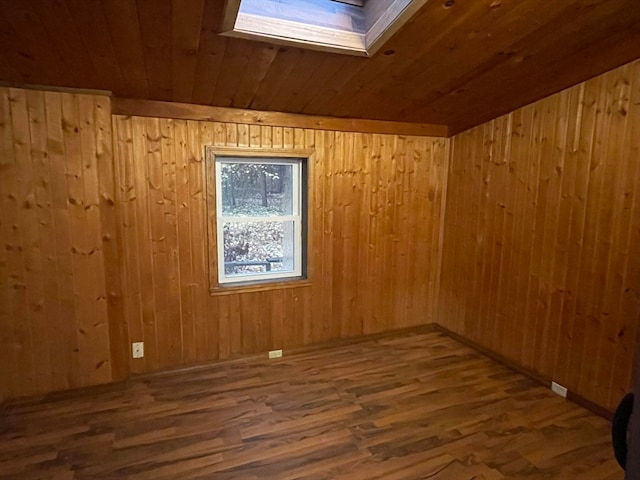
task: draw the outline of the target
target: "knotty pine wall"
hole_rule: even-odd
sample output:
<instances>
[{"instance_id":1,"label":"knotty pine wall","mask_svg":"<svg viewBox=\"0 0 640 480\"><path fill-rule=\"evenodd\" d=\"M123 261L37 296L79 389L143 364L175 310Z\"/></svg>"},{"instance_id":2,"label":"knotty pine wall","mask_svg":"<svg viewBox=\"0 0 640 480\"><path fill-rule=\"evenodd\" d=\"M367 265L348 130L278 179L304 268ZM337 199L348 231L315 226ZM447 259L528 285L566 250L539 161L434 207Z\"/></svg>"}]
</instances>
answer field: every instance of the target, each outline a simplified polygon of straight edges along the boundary
<instances>
[{"instance_id":1,"label":"knotty pine wall","mask_svg":"<svg viewBox=\"0 0 640 480\"><path fill-rule=\"evenodd\" d=\"M109 316L121 316L117 229L114 196L110 98L102 96L37 91L0 87L0 399L108 382L112 380L113 367L110 339L119 339L116 331L110 332Z\"/></svg>"},{"instance_id":2,"label":"knotty pine wall","mask_svg":"<svg viewBox=\"0 0 640 480\"><path fill-rule=\"evenodd\" d=\"M109 97L0 87L0 245L0 399L99 384L128 377L129 373L144 372L279 348L288 348L430 322L437 292L439 237L447 151L445 139L350 133L135 117L111 116ZM317 151L310 169L310 223L309 282L296 288L217 295L209 294L203 157L205 145L313 148ZM145 341L145 359L130 359L130 342Z\"/></svg>"},{"instance_id":3,"label":"knotty pine wall","mask_svg":"<svg viewBox=\"0 0 640 480\"><path fill-rule=\"evenodd\" d=\"M339 338L351 337L431 322L437 291L440 223L447 154L447 140L421 137L352 133L138 117L114 116L114 139L119 201L122 218L124 308L129 341L145 341L145 359L131 360L131 371L142 372L282 348L287 349ZM293 288L226 294L209 293L204 151L206 145L270 148L294 148L315 149L309 173L309 283Z\"/></svg>"},{"instance_id":4,"label":"knotty pine wall","mask_svg":"<svg viewBox=\"0 0 640 480\"><path fill-rule=\"evenodd\" d=\"M514 362L565 385L569 390L611 410L624 393L630 390L640 311L640 68L640 60L453 137L446 209L440 307L436 321Z\"/></svg>"},{"instance_id":5,"label":"knotty pine wall","mask_svg":"<svg viewBox=\"0 0 640 480\"><path fill-rule=\"evenodd\" d=\"M0 88L0 399L108 382L136 373L382 331L434 321L610 409L630 386L639 313L640 256L639 167L640 116L639 65L638 61L452 138L449 157L447 140L135 117L110 116L108 97ZM310 283L294 288L220 295L209 294L203 154L205 145L316 149L310 180ZM145 341L145 359L130 360L130 341ZM445 227L440 230L443 193L448 189ZM441 281L438 270L440 235L444 235Z\"/></svg>"}]
</instances>

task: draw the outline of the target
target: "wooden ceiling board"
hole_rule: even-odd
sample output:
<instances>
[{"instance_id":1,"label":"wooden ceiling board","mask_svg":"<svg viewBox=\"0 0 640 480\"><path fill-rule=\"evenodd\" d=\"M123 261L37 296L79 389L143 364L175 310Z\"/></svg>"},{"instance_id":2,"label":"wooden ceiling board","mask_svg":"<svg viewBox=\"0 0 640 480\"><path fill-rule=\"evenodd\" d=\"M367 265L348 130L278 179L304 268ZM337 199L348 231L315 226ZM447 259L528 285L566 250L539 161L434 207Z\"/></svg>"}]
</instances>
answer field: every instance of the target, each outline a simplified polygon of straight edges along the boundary
<instances>
[{"instance_id":1,"label":"wooden ceiling board","mask_svg":"<svg viewBox=\"0 0 640 480\"><path fill-rule=\"evenodd\" d=\"M79 33L64 0L36 0L29 3L34 18L42 16L42 11L55 11L56 15L46 15L46 21L41 22L49 37L49 48L55 51L68 70L73 74L75 85L71 84L63 86L75 86L81 89L87 85L98 85L107 83L106 79L103 79L93 65L87 49L83 44ZM59 35L62 30L66 35Z\"/></svg>"},{"instance_id":2,"label":"wooden ceiling board","mask_svg":"<svg viewBox=\"0 0 640 480\"><path fill-rule=\"evenodd\" d=\"M301 53L296 62L292 65L287 76L282 79L273 91L267 92L267 101L266 110L281 111L286 110L287 104L294 101L294 105L299 104L295 100L306 82L314 75L315 75L325 53L314 50L295 50Z\"/></svg>"},{"instance_id":3,"label":"wooden ceiling board","mask_svg":"<svg viewBox=\"0 0 640 480\"><path fill-rule=\"evenodd\" d=\"M305 110L307 106L317 94L320 87L329 84L336 78L340 77L344 72L344 68L345 64L350 57L343 55L335 55L331 56L325 55L312 76L302 85L302 89L295 95L292 96L284 111L290 111L299 105L301 110Z\"/></svg>"},{"instance_id":4,"label":"wooden ceiling board","mask_svg":"<svg viewBox=\"0 0 640 480\"><path fill-rule=\"evenodd\" d=\"M248 108L256 94L278 52L278 47L274 45L265 44L258 48L254 48L251 56L248 62L251 68L245 69L244 75L240 81L236 92L233 99L232 104L238 108Z\"/></svg>"},{"instance_id":5,"label":"wooden ceiling board","mask_svg":"<svg viewBox=\"0 0 640 480\"><path fill-rule=\"evenodd\" d=\"M506 55L511 55L513 41L520 39L543 21L549 21L565 8L568 2L555 2L536 17L538 21L529 22L521 28L516 28L519 19L532 17L536 14L531 5L524 2L509 10L501 7L487 8L485 4L478 3L474 4L475 9L468 8L466 15L475 17L471 30L465 21L452 22L444 34L427 43L427 48L421 51L422 62L412 62L409 67L400 72L395 83L386 83L376 95L386 101L385 106L400 115L405 111L397 111L399 106L409 105L412 111L416 111L447 94L455 91L469 79L481 74L504 61ZM501 31L508 31L509 35L496 35ZM422 85L421 89L411 88L415 85Z\"/></svg>"},{"instance_id":6,"label":"wooden ceiling board","mask_svg":"<svg viewBox=\"0 0 640 480\"><path fill-rule=\"evenodd\" d=\"M266 110L281 86L286 85L285 79L290 75L292 71L297 70L296 66L304 50L293 48L280 46L274 59L257 90L250 104L250 109ZM231 106L236 107L236 105Z\"/></svg>"},{"instance_id":7,"label":"wooden ceiling board","mask_svg":"<svg viewBox=\"0 0 640 480\"><path fill-rule=\"evenodd\" d=\"M583 45L588 37L574 34L571 27L565 25L567 18L575 18L577 10L576 5L583 2L564 2L562 10L553 18L540 18L536 29L522 29L526 36L514 35L516 42L498 44L493 40L496 36L492 30L480 31L469 45L451 52L450 59L438 64L445 73L432 70L417 78L416 83L431 86L417 96L405 85L397 90L401 92L410 92L408 98L392 97L386 106L395 115L406 115L408 120L418 118L426 112L439 122L451 121L450 117L467 112L466 103L471 99L478 100L480 110L475 111L474 116L490 110L494 116L485 119L495 118L496 106L501 114L549 94L549 84L555 77L547 75L535 83L530 76L544 70L542 63L558 54L566 61L572 38L578 38ZM541 86L545 92L522 102L527 93ZM449 107L455 102L465 108L463 113ZM507 108L505 104L513 98L518 99L513 108ZM410 109L397 110L402 105L410 105ZM515 89L511 96L504 93L511 88ZM581 81L585 77L578 77L572 84ZM534 55L538 55L535 60L531 60ZM467 59L463 56L468 51ZM489 51L489 55L482 54Z\"/></svg>"},{"instance_id":8,"label":"wooden ceiling board","mask_svg":"<svg viewBox=\"0 0 640 480\"><path fill-rule=\"evenodd\" d=\"M202 25L204 10L204 0L191 1L173 0L172 5L172 73L172 98L180 102L190 102L192 98L193 87L195 83L195 76L197 65L197 55L201 33L201 29L193 27Z\"/></svg>"},{"instance_id":9,"label":"wooden ceiling board","mask_svg":"<svg viewBox=\"0 0 640 480\"><path fill-rule=\"evenodd\" d=\"M124 79L132 96L143 98L148 97L149 93L148 81L145 66L145 59L137 7L136 2L124 2L117 0L103 0L102 4L108 25L108 29L121 70L124 74Z\"/></svg>"},{"instance_id":10,"label":"wooden ceiling board","mask_svg":"<svg viewBox=\"0 0 640 480\"><path fill-rule=\"evenodd\" d=\"M171 28L172 6L170 1L144 0L137 0L138 17L145 60L145 66L149 87L149 98L157 100L173 98L172 93L171 48ZM112 90L115 94L118 90ZM132 24L131 28L136 28ZM129 94L125 96L133 96Z\"/></svg>"},{"instance_id":11,"label":"wooden ceiling board","mask_svg":"<svg viewBox=\"0 0 640 480\"><path fill-rule=\"evenodd\" d=\"M196 63L196 72L195 77L197 80L194 84L191 102L197 104L211 104L214 89L221 70L221 66L227 46L227 37L220 36L217 32L217 23L222 16L223 6L223 2L206 2L204 10L203 19L200 32L200 39Z\"/></svg>"},{"instance_id":12,"label":"wooden ceiling board","mask_svg":"<svg viewBox=\"0 0 640 480\"><path fill-rule=\"evenodd\" d=\"M373 92L378 79L381 77L387 77L395 68L395 63L392 56L388 56L383 54L375 64L365 62L354 77L349 82L350 88L341 90L330 102L326 102L323 106L323 114L327 115L346 116L363 97L366 97L366 102L370 105L372 101L379 102L380 96L370 96ZM349 96L344 96L348 90Z\"/></svg>"},{"instance_id":13,"label":"wooden ceiling board","mask_svg":"<svg viewBox=\"0 0 640 480\"><path fill-rule=\"evenodd\" d=\"M445 8L444 0L431 0L370 59L273 45L262 42L219 36L224 0L35 0L27 2L0 0L0 81L92 89L111 90L116 97L157 100L327 116L448 125L451 132L466 129L640 57L640 6L637 0L458 0L451 8Z\"/></svg>"},{"instance_id":14,"label":"wooden ceiling board","mask_svg":"<svg viewBox=\"0 0 640 480\"><path fill-rule=\"evenodd\" d=\"M367 59L360 57L333 54L345 58L344 62L341 67L339 73L323 85L319 85L312 98L313 99L300 109L308 114L314 114L318 115L322 111L326 111L328 106L331 101L344 91L346 87L354 76L366 65Z\"/></svg>"},{"instance_id":15,"label":"wooden ceiling board","mask_svg":"<svg viewBox=\"0 0 640 480\"><path fill-rule=\"evenodd\" d=\"M350 99L349 104L355 109L364 104L365 110L370 108L371 98L375 98L375 102L385 102L387 98L384 93L380 91L382 85L387 86L395 92L402 92L406 85L402 85L404 79L414 80L416 74L430 67L433 63L434 58L438 53L438 43L449 36L451 31L464 21L480 7L480 3L469 2L460 5L460 11L458 15L453 15L452 9L445 9L438 3L430 3L411 21L406 24L400 34L390 40L381 50L381 55L376 64L368 63L352 80L353 90L357 91L356 96ZM344 107L344 99L338 99L336 103ZM425 37L425 29L435 33ZM334 109L336 104L327 104L326 108ZM422 88L414 93L419 96ZM384 53L394 52L391 56ZM417 72L410 72L412 67Z\"/></svg>"},{"instance_id":16,"label":"wooden ceiling board","mask_svg":"<svg viewBox=\"0 0 640 480\"><path fill-rule=\"evenodd\" d=\"M21 37L12 27L5 16L0 15L0 55L7 68L15 72L16 76L12 78L4 78L3 80L10 81L30 83L48 84L54 82L48 76L42 67L33 56L24 51L24 43Z\"/></svg>"},{"instance_id":17,"label":"wooden ceiling board","mask_svg":"<svg viewBox=\"0 0 640 480\"><path fill-rule=\"evenodd\" d=\"M531 48L525 39L516 49L518 53L494 68L470 80L458 90L436 100L422 110L413 111L416 119L425 111L443 112L442 122L455 125L454 131L461 131L475 125L476 119L472 123L459 109L471 110L484 109L476 115L480 123L518 108L520 103L525 105L575 84L638 58L637 50L640 43L640 24L632 17L625 17L615 13L607 17L599 17L602 24L608 27L604 30L596 29L582 41L578 41L576 33L560 33L560 29L549 28L543 35L547 40L537 49ZM554 80L559 87L554 91L549 91L549 80ZM561 44L571 53L567 56L556 47ZM505 85L498 90L494 87L498 81ZM601 50L607 51L607 56L598 56ZM483 92L482 98L475 95L475 91ZM635 35L628 35L635 30Z\"/></svg>"},{"instance_id":18,"label":"wooden ceiling board","mask_svg":"<svg viewBox=\"0 0 640 480\"><path fill-rule=\"evenodd\" d=\"M79 35L79 42L87 51L92 64L99 77L100 85L90 87L108 90L122 90L127 89L127 84L124 79L122 67L117 58L102 5L101 0L66 0L67 9L71 17L72 24ZM57 15L56 11L48 11L46 16L40 16L41 20L46 22L49 15ZM46 48L41 46L38 48Z\"/></svg>"},{"instance_id":19,"label":"wooden ceiling board","mask_svg":"<svg viewBox=\"0 0 640 480\"><path fill-rule=\"evenodd\" d=\"M233 106L233 100L239 85L239 81L244 75L246 71L251 71L252 66L248 64L252 54L256 46L251 41L240 39L237 41L230 41L227 46L223 59L220 65L221 72L216 83L211 104L217 106L229 107Z\"/></svg>"},{"instance_id":20,"label":"wooden ceiling board","mask_svg":"<svg viewBox=\"0 0 640 480\"><path fill-rule=\"evenodd\" d=\"M42 22L40 18L27 2L20 2L13 8L6 10L7 17L6 20L10 24L13 31L17 33L20 40L20 44L25 46L28 50L33 52L33 59L42 69L48 78L60 79L60 81L70 85L75 83L73 72L65 63L65 59L61 56L56 48L53 48L52 42L45 28L46 22Z\"/></svg>"},{"instance_id":21,"label":"wooden ceiling board","mask_svg":"<svg viewBox=\"0 0 640 480\"><path fill-rule=\"evenodd\" d=\"M20 75L15 70L6 63L1 54L0 56L0 78L16 78Z\"/></svg>"},{"instance_id":22,"label":"wooden ceiling board","mask_svg":"<svg viewBox=\"0 0 640 480\"><path fill-rule=\"evenodd\" d=\"M382 75L377 72L366 72L357 79L355 88L359 93L354 97L350 98L348 104L358 117L369 110L372 97L380 106L379 112L397 111L400 101L403 108L395 114L403 117L406 104L412 107L416 100L431 92L439 96L438 86L449 82L454 78L456 69L466 71L468 65L479 61L482 54L491 56L495 50L492 45L479 43L477 37L480 31L490 29L492 25L499 25L503 17L519 17L522 12L519 8L521 4L516 4L512 10L504 10L495 6L489 8L486 2L463 2L450 9L443 8L441 3L431 1L416 19L406 26L401 35L390 41L383 51L390 49L396 52L389 60L388 72ZM492 40L495 36L488 32L485 37ZM412 55L404 55L408 50L412 51ZM434 33L425 37L425 31ZM504 28L512 26L508 23ZM344 100L339 101L344 106ZM502 14L508 11L509 15Z\"/></svg>"},{"instance_id":23,"label":"wooden ceiling board","mask_svg":"<svg viewBox=\"0 0 640 480\"><path fill-rule=\"evenodd\" d=\"M494 91L481 102L468 93L459 96L456 103L451 102L446 106L455 105L463 105L467 108L472 109L481 107L486 109L471 121L459 114L455 117L451 114L442 117L444 121L456 126L451 133L462 132L476 125L476 118L479 123L483 123L500 115L505 111L511 111L517 108L517 104L529 104L554 92L548 92L546 88L542 94L542 87L534 87L525 91L514 86L503 96ZM616 65L625 65L637 57L629 58L627 53L637 45L637 40L625 39L615 43L615 35L603 43L607 45L611 42L612 49L623 50L611 57L622 60L609 63L604 67L595 64L588 66L592 56L587 52L581 52L580 56L569 62L548 66L549 70L545 74L538 71L532 71L530 79L545 82L548 75L554 75L571 86L610 70ZM486 78L487 91L491 82L491 78ZM567 68L574 69L570 75L565 73ZM493 102L494 106L486 106L489 102ZM518 102L515 101L515 94L518 94ZM564 90L560 88L556 91Z\"/></svg>"}]
</instances>

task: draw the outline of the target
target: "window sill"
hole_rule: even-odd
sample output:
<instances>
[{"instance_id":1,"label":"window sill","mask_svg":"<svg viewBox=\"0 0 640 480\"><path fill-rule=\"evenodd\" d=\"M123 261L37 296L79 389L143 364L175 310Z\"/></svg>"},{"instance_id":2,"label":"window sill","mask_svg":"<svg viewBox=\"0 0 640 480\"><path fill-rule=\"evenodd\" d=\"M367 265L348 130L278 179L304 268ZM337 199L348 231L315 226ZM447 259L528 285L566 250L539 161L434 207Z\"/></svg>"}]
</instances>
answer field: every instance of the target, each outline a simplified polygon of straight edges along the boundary
<instances>
[{"instance_id":1,"label":"window sill","mask_svg":"<svg viewBox=\"0 0 640 480\"><path fill-rule=\"evenodd\" d=\"M312 285L311 281L305 278L303 279L292 280L277 282L272 282L219 286L208 289L211 296L216 296L237 294L258 292L297 288L308 287Z\"/></svg>"}]
</instances>

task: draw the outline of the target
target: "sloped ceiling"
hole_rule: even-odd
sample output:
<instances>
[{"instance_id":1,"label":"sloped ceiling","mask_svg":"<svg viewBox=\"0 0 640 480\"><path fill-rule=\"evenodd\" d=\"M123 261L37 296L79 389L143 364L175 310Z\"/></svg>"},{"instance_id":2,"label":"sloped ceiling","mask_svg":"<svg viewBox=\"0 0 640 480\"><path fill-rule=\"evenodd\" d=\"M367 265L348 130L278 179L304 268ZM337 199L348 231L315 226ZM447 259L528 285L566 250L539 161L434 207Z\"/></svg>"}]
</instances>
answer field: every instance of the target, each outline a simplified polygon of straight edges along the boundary
<instances>
[{"instance_id":1,"label":"sloped ceiling","mask_svg":"<svg viewBox=\"0 0 640 480\"><path fill-rule=\"evenodd\" d=\"M455 133L640 57L640 2L633 0L457 0L451 7L443 0L432 0L371 59L267 44L217 35L223 9L223 0L0 0L0 80L7 82L109 90L114 96L331 116L426 123L445 124Z\"/></svg>"}]
</instances>

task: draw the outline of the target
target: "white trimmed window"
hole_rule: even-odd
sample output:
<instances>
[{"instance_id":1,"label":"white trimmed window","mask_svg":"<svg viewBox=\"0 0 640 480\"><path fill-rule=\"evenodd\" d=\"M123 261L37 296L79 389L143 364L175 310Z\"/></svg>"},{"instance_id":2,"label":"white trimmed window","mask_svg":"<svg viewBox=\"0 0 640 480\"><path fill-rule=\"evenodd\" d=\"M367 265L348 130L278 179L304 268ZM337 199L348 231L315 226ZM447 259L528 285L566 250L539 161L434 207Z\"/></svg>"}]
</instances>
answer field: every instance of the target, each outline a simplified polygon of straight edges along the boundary
<instances>
[{"instance_id":1,"label":"white trimmed window","mask_svg":"<svg viewBox=\"0 0 640 480\"><path fill-rule=\"evenodd\" d=\"M227 156L215 155L216 233L218 280L220 285L244 282L267 281L278 281L304 277L304 236L305 230L303 185L304 181L304 158L294 158Z\"/></svg>"}]
</instances>

